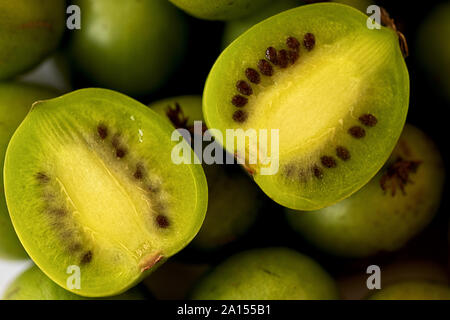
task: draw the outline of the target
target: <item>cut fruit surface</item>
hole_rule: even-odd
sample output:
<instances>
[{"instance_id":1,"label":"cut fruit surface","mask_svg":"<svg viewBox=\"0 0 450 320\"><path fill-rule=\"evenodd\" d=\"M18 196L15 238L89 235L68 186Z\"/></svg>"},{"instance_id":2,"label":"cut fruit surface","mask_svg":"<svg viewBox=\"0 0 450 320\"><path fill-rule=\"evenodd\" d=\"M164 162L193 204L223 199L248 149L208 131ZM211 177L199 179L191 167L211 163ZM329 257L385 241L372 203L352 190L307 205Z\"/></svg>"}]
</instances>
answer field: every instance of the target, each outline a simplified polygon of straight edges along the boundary
<instances>
[{"instance_id":1,"label":"cut fruit surface","mask_svg":"<svg viewBox=\"0 0 450 320\"><path fill-rule=\"evenodd\" d=\"M121 94L101 89L83 89L56 99L37 103L14 135L8 148L5 164L5 188L7 201L13 223L26 250L36 263L47 275L61 286L66 287L67 268L72 265L80 266L81 288L72 292L87 296L108 296L120 293L141 279L145 272L183 248L195 235L201 226L207 206L207 188L204 174L200 165L174 164L171 158L172 147L179 142L171 141L172 129L163 118L139 103Z\"/></svg>"},{"instance_id":2,"label":"cut fruit surface","mask_svg":"<svg viewBox=\"0 0 450 320\"><path fill-rule=\"evenodd\" d=\"M216 139L251 168L255 180L267 195L284 206L296 209L311 210L327 206L349 196L367 182L381 167L394 147L403 127L407 114L409 95L409 80L396 32L385 27L370 30L367 26L367 17L359 11L344 5L327 3L304 6L283 12L254 26L231 44L221 55L212 69L205 86L203 106L205 119L209 128L220 129L224 138L216 134ZM231 139L225 134L226 129L244 129ZM248 139L251 130L256 130L256 140ZM267 143L262 142L262 129L267 133ZM240 145L235 141L246 137L246 142ZM258 158L252 164L251 156Z\"/></svg>"}]
</instances>

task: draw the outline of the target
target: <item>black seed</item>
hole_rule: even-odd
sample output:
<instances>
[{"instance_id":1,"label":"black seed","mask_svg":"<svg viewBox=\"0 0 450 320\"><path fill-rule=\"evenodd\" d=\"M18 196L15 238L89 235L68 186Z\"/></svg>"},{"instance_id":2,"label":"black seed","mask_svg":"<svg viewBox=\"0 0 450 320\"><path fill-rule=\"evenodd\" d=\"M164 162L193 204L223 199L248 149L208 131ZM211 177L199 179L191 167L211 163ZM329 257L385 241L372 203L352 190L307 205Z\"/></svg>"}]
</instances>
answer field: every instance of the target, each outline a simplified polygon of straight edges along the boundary
<instances>
[{"instance_id":1,"label":"black seed","mask_svg":"<svg viewBox=\"0 0 450 320\"><path fill-rule=\"evenodd\" d=\"M232 117L234 121L240 123L245 122L248 117L248 115L245 111L239 110L238 110L234 112Z\"/></svg>"},{"instance_id":2,"label":"black seed","mask_svg":"<svg viewBox=\"0 0 450 320\"><path fill-rule=\"evenodd\" d=\"M298 59L299 55L297 51L288 51L288 59L290 64L294 64Z\"/></svg>"},{"instance_id":3,"label":"black seed","mask_svg":"<svg viewBox=\"0 0 450 320\"><path fill-rule=\"evenodd\" d=\"M278 63L277 56L277 51L274 47L270 47L266 49L266 56L267 60L268 60L275 65L279 64Z\"/></svg>"},{"instance_id":4,"label":"black seed","mask_svg":"<svg viewBox=\"0 0 450 320\"><path fill-rule=\"evenodd\" d=\"M321 170L318 166L314 166L312 169L312 171L315 177L319 179L322 179L324 175L322 169Z\"/></svg>"},{"instance_id":5,"label":"black seed","mask_svg":"<svg viewBox=\"0 0 450 320\"><path fill-rule=\"evenodd\" d=\"M303 40L303 43L305 47L308 51L310 51L314 48L315 44L315 36L311 33L306 33Z\"/></svg>"},{"instance_id":6,"label":"black seed","mask_svg":"<svg viewBox=\"0 0 450 320\"><path fill-rule=\"evenodd\" d=\"M272 76L273 74L273 68L270 63L267 60L263 60L263 59L258 62L258 67L261 73L266 76Z\"/></svg>"},{"instance_id":7,"label":"black seed","mask_svg":"<svg viewBox=\"0 0 450 320\"><path fill-rule=\"evenodd\" d=\"M337 166L337 162L336 161L333 157L329 156L322 156L321 158L321 162L324 167L329 168L335 168Z\"/></svg>"},{"instance_id":8,"label":"black seed","mask_svg":"<svg viewBox=\"0 0 450 320\"><path fill-rule=\"evenodd\" d=\"M97 131L98 134L102 140L106 139L108 135L108 130L106 126L104 124L100 124L99 126L98 124Z\"/></svg>"},{"instance_id":9,"label":"black seed","mask_svg":"<svg viewBox=\"0 0 450 320\"><path fill-rule=\"evenodd\" d=\"M363 138L365 135L365 130L361 127L357 126L353 126L348 130L349 134L353 136L355 138L360 139L358 138Z\"/></svg>"},{"instance_id":10,"label":"black seed","mask_svg":"<svg viewBox=\"0 0 450 320\"><path fill-rule=\"evenodd\" d=\"M238 107L242 107L246 105L248 101L248 99L247 98L240 95L235 95L232 99L231 101L234 106Z\"/></svg>"},{"instance_id":11,"label":"black seed","mask_svg":"<svg viewBox=\"0 0 450 320\"><path fill-rule=\"evenodd\" d=\"M120 148L116 149L116 157L119 158L123 158L126 154L126 150L123 148Z\"/></svg>"},{"instance_id":12,"label":"black seed","mask_svg":"<svg viewBox=\"0 0 450 320\"><path fill-rule=\"evenodd\" d=\"M288 37L286 41L286 45L291 49L294 49L296 51L299 49L300 45L299 41L294 37Z\"/></svg>"},{"instance_id":13,"label":"black seed","mask_svg":"<svg viewBox=\"0 0 450 320\"><path fill-rule=\"evenodd\" d=\"M159 214L156 218L156 221L159 227L162 228L167 228L170 224L168 218L164 215Z\"/></svg>"},{"instance_id":14,"label":"black seed","mask_svg":"<svg viewBox=\"0 0 450 320\"><path fill-rule=\"evenodd\" d=\"M49 182L50 180L50 179L46 174L42 172L38 172L35 176L36 178L39 182L44 184Z\"/></svg>"},{"instance_id":15,"label":"black seed","mask_svg":"<svg viewBox=\"0 0 450 320\"><path fill-rule=\"evenodd\" d=\"M134 174L133 175L135 179L140 180L144 177L144 169L142 165L140 164L139 163L136 167L136 170Z\"/></svg>"},{"instance_id":16,"label":"black seed","mask_svg":"<svg viewBox=\"0 0 450 320\"><path fill-rule=\"evenodd\" d=\"M370 127L372 127L376 125L378 121L376 117L374 115L370 114L364 114L359 117L360 122L364 125Z\"/></svg>"},{"instance_id":17,"label":"black seed","mask_svg":"<svg viewBox=\"0 0 450 320\"><path fill-rule=\"evenodd\" d=\"M239 80L236 85L237 90L242 94L249 96L253 93L252 87L247 82L243 80Z\"/></svg>"},{"instance_id":18,"label":"black seed","mask_svg":"<svg viewBox=\"0 0 450 320\"><path fill-rule=\"evenodd\" d=\"M259 84L260 82L260 76L258 72L254 69L250 68L247 68L245 72L246 76L247 77L249 81L255 84Z\"/></svg>"},{"instance_id":19,"label":"black seed","mask_svg":"<svg viewBox=\"0 0 450 320\"><path fill-rule=\"evenodd\" d=\"M86 252L85 252L82 257L80 263L82 264L86 264L90 262L91 262L93 255L92 251L90 250Z\"/></svg>"},{"instance_id":20,"label":"black seed","mask_svg":"<svg viewBox=\"0 0 450 320\"><path fill-rule=\"evenodd\" d=\"M350 159L350 153L348 149L344 147L340 146L339 145L336 149L336 155L342 160L346 161Z\"/></svg>"},{"instance_id":21,"label":"black seed","mask_svg":"<svg viewBox=\"0 0 450 320\"><path fill-rule=\"evenodd\" d=\"M283 49L279 51L278 58L278 63L281 68L285 68L287 67L289 62L288 55L287 51Z\"/></svg>"}]
</instances>

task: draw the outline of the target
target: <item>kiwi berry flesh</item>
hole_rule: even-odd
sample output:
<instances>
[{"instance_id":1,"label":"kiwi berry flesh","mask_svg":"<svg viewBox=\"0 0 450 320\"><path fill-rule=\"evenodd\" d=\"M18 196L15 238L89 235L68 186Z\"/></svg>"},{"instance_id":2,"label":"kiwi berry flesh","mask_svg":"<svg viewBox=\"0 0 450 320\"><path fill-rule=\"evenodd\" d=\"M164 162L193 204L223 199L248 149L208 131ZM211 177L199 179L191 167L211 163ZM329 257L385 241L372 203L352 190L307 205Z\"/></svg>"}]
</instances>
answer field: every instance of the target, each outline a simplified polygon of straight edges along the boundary
<instances>
[{"instance_id":1,"label":"kiwi berry flesh","mask_svg":"<svg viewBox=\"0 0 450 320\"><path fill-rule=\"evenodd\" d=\"M9 141L16 129L25 117L35 101L45 99L56 97L58 93L50 88L16 82L0 82L0 165L3 169L4 158ZM3 184L3 170L0 170L0 177L0 257L7 259L21 259L28 258L15 232L9 216L4 193Z\"/></svg>"},{"instance_id":2,"label":"kiwi berry flesh","mask_svg":"<svg viewBox=\"0 0 450 320\"><path fill-rule=\"evenodd\" d=\"M218 249L238 239L249 230L257 218L261 200L260 192L248 176L235 166L204 163L203 167L208 183L208 208L204 222L199 232L191 243L192 247L202 250L211 250ZM202 109L202 101L200 96L181 96L162 100L151 104L150 108L167 118L176 129L188 129L194 139L202 139L198 136L194 136L194 120L203 122ZM208 146L208 141L202 150ZM203 130L207 128L202 124Z\"/></svg>"},{"instance_id":3,"label":"kiwi berry flesh","mask_svg":"<svg viewBox=\"0 0 450 320\"><path fill-rule=\"evenodd\" d=\"M439 207L444 181L445 172L443 161L436 146L422 131L411 125L406 125L397 145L387 163L368 184L350 197L332 206L314 212L299 212L292 210L287 210L287 218L293 228L318 247L330 253L341 256L360 257L372 255L384 251L393 251L399 249L410 239L421 231L431 220Z\"/></svg>"},{"instance_id":4,"label":"kiwi berry flesh","mask_svg":"<svg viewBox=\"0 0 450 320\"><path fill-rule=\"evenodd\" d=\"M78 0L74 2L80 7L83 16L81 29L71 32L70 37L69 52L75 70L94 85L119 91L128 95L139 96L150 94L165 84L180 63L186 51L186 34L187 26L181 12L166 0L133 0L121 1L99 0Z\"/></svg>"},{"instance_id":5,"label":"kiwi berry flesh","mask_svg":"<svg viewBox=\"0 0 450 320\"><path fill-rule=\"evenodd\" d=\"M443 95L450 101L450 44L448 40L450 33L450 3L446 2L440 4L433 8L429 15L425 19L419 27L418 35L416 43L417 45L417 58L430 76L430 80L437 84Z\"/></svg>"},{"instance_id":6,"label":"kiwi berry flesh","mask_svg":"<svg viewBox=\"0 0 450 320\"><path fill-rule=\"evenodd\" d=\"M371 295L369 299L374 300L450 300L450 287L447 285L424 281L406 281L390 285L382 289Z\"/></svg>"},{"instance_id":7,"label":"kiwi berry flesh","mask_svg":"<svg viewBox=\"0 0 450 320\"><path fill-rule=\"evenodd\" d=\"M15 0L13 1L0 1L0 81L11 78L30 69L35 66L56 48L59 43L63 33L65 25L65 0L49 0L45 1L27 0Z\"/></svg>"},{"instance_id":8,"label":"kiwi berry flesh","mask_svg":"<svg viewBox=\"0 0 450 320\"><path fill-rule=\"evenodd\" d=\"M223 135L215 135L216 140L239 159L253 176L254 180L269 197L283 206L299 210L316 210L330 205L351 195L371 179L387 160L401 133L407 115L409 95L409 78L400 47L397 33L389 28L367 29L367 16L352 7L331 3L320 3L300 7L283 12L256 25L235 40L220 56L213 67L206 82L203 98L203 110L207 127L219 130ZM246 133L251 128L257 139L262 141L262 129L267 136L267 143L257 143L256 139L249 139ZM225 129L237 129L234 137L227 141ZM246 137L246 143L236 143L236 137L242 141ZM249 155L258 160L251 163Z\"/></svg>"},{"instance_id":9,"label":"kiwi berry flesh","mask_svg":"<svg viewBox=\"0 0 450 320\"><path fill-rule=\"evenodd\" d=\"M290 249L275 248L254 249L236 254L227 259L199 281L192 292L192 298L198 300L320 300L337 299L338 295L334 281L322 267L310 258Z\"/></svg>"},{"instance_id":10,"label":"kiwi berry flesh","mask_svg":"<svg viewBox=\"0 0 450 320\"><path fill-rule=\"evenodd\" d=\"M102 297L120 294L141 280L165 260L186 246L200 229L207 206L207 186L202 166L194 164L175 164L171 157L172 148L181 142L170 141L173 129L163 118L145 106L122 94L104 89L81 89L55 99L35 103L32 109L13 136L6 152L4 175L6 199L14 227L26 251L43 272L59 285L65 288L68 276L67 272L68 266L79 266L81 276L81 289L70 289L76 294L91 297ZM193 151L191 157L195 160Z\"/></svg>"},{"instance_id":11,"label":"kiwi berry flesh","mask_svg":"<svg viewBox=\"0 0 450 320\"><path fill-rule=\"evenodd\" d=\"M302 2L299 0L281 0L277 1L274 1L270 3L254 13L248 16L246 16L240 19L236 19L228 21L225 26L222 42L222 47L224 48L240 35L254 25L274 15L289 9L299 6Z\"/></svg>"},{"instance_id":12,"label":"kiwi berry flesh","mask_svg":"<svg viewBox=\"0 0 450 320\"><path fill-rule=\"evenodd\" d=\"M184 262L171 259L142 281L143 283L157 300L180 300L187 299L188 295L194 284L202 276L211 269L210 265L201 263L202 264Z\"/></svg>"},{"instance_id":13,"label":"kiwi berry flesh","mask_svg":"<svg viewBox=\"0 0 450 320\"><path fill-rule=\"evenodd\" d=\"M59 286L51 280L36 266L32 266L20 275L9 285L4 294L3 300L92 300L70 292ZM109 298L115 300L145 300L147 297L144 289L135 287L120 295Z\"/></svg>"},{"instance_id":14,"label":"kiwi berry flesh","mask_svg":"<svg viewBox=\"0 0 450 320\"><path fill-rule=\"evenodd\" d=\"M270 0L216 0L212 1L198 0L168 0L188 14L201 19L212 20L227 20L236 19L251 14L270 2Z\"/></svg>"}]
</instances>

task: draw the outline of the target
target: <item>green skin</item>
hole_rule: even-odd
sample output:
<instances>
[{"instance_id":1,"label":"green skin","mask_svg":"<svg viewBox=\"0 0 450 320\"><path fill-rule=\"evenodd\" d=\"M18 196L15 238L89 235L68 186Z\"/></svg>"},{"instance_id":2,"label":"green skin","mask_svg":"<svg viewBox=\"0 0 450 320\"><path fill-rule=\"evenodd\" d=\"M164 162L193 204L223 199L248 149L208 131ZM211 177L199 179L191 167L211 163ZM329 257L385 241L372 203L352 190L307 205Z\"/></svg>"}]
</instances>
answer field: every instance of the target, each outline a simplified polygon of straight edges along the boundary
<instances>
[{"instance_id":1,"label":"green skin","mask_svg":"<svg viewBox=\"0 0 450 320\"><path fill-rule=\"evenodd\" d=\"M0 1L0 81L11 78L32 68L38 64L56 48L59 43L63 33L65 25L65 0L59 0L39 1L31 0L17 0L13 1Z\"/></svg>"},{"instance_id":2,"label":"green skin","mask_svg":"<svg viewBox=\"0 0 450 320\"><path fill-rule=\"evenodd\" d=\"M180 12L166 0L140 0L121 1L99 0L80 0L75 2L80 8L82 13L82 29L71 32L70 48L70 55L73 60L74 70L79 71L95 85L119 91L134 96L150 94L163 85L180 63L186 49L186 24ZM124 17L133 17L125 20Z\"/></svg>"},{"instance_id":3,"label":"green skin","mask_svg":"<svg viewBox=\"0 0 450 320\"><path fill-rule=\"evenodd\" d=\"M171 140L173 129L163 118L145 106L126 96L106 89L82 89L57 98L35 104L12 138L7 150L4 173L6 197L13 225L26 251L43 272L62 287L66 286L68 266L79 265L81 272L81 289L69 289L77 294L90 297L102 297L120 294L140 281L163 262L186 246L194 237L200 228L207 208L207 183L201 166L193 164L176 164L172 162L171 152L178 143ZM117 144L128 152L120 159L113 146ZM105 125L109 133L103 137L99 133L99 124ZM166 216L170 225L158 223L161 213ZM140 181L135 176L135 171L139 164L142 168ZM191 152L190 157L195 160L195 154ZM118 142L114 137L120 133Z\"/></svg>"},{"instance_id":4,"label":"green skin","mask_svg":"<svg viewBox=\"0 0 450 320\"><path fill-rule=\"evenodd\" d=\"M446 39L450 33L450 3L442 3L434 9L420 26L417 41L417 57L431 77L433 82L436 82L444 95L450 102L450 43Z\"/></svg>"},{"instance_id":5,"label":"green skin","mask_svg":"<svg viewBox=\"0 0 450 320\"><path fill-rule=\"evenodd\" d=\"M3 300L95 300L92 298L87 298L72 293L62 288L51 280L36 266L32 266L16 278L9 286L4 293ZM108 300L146 300L147 297L142 289L134 288L120 295L108 298Z\"/></svg>"},{"instance_id":6,"label":"green skin","mask_svg":"<svg viewBox=\"0 0 450 320\"><path fill-rule=\"evenodd\" d=\"M299 6L302 2L299 0L282 0L278 1L274 1L260 10L251 15L239 19L228 21L225 26L222 42L222 46L223 48L227 47L230 43L247 30L254 25L274 15L289 9Z\"/></svg>"},{"instance_id":7,"label":"green skin","mask_svg":"<svg viewBox=\"0 0 450 320\"><path fill-rule=\"evenodd\" d=\"M295 251L285 248L267 248L263 249L256 249L239 253L229 258L200 280L192 292L191 298L195 300L319 300L338 299L337 289L334 281L321 266L311 259Z\"/></svg>"},{"instance_id":8,"label":"green skin","mask_svg":"<svg viewBox=\"0 0 450 320\"><path fill-rule=\"evenodd\" d=\"M35 101L50 98L57 96L57 92L47 88L15 82L4 82L0 84L0 165L2 169L6 151L9 141L14 132L25 117ZM1 186L0 187L0 257L8 259L26 259L27 255L19 241L12 225L7 208L3 188L3 169L0 173Z\"/></svg>"},{"instance_id":9,"label":"green skin","mask_svg":"<svg viewBox=\"0 0 450 320\"><path fill-rule=\"evenodd\" d=\"M203 110L207 126L224 132L228 129L268 129L279 129L280 150L279 155L279 171L275 174L259 175L262 166L258 164L253 167L255 181L268 196L281 205L298 210L316 210L333 204L351 195L368 182L381 168L394 148L405 122L409 100L409 77L396 34L393 30L383 27L375 32L366 27L367 16L352 7L331 3L320 3L291 9L261 22L243 34L222 52L213 67L206 82L203 98ZM323 81L314 80L328 93L316 91L315 86L308 87L306 92L313 91L315 99L328 99L331 90L337 98L328 101L327 109L319 115L325 117L337 109L332 104L341 104L339 95L344 95L354 107L345 114L341 114L339 120L304 140L298 140L296 132L302 130L302 126L286 126L283 122L292 122L294 118L309 124L293 104L289 105L291 116L283 116L281 99L290 94L303 94L304 104L310 102L302 88L288 92L287 85L296 86L295 81L288 82L284 85L272 84L271 79L286 74L276 66L273 78L261 76L261 83L253 86L254 93L244 108L238 109L247 111L248 117L244 122L233 121L233 116L237 109L230 100L237 94L236 85L238 80L246 79L245 70L250 67L255 68L259 60L263 58L267 47L285 48L287 36L296 36L300 41L307 32L314 33L316 40L315 49L308 53L302 46L299 58L294 65L287 67L306 69L294 74L307 86L309 74L314 79L314 71L320 67L325 75L328 68L332 69ZM364 79L360 94L345 96L348 90L342 90L342 86L334 85L335 69L354 67L355 62L354 76L339 80L347 81L351 78ZM384 48L383 55L364 56L358 63L359 57L372 51L365 49L350 59L337 63L326 65L327 60L335 59L328 50L341 50L357 45ZM358 116L369 112L377 116L378 122L363 139L355 139L348 132L348 128L359 123ZM336 168L328 169L320 163L320 156L324 154L335 155L335 145L344 145L351 149L351 160L338 163ZM301 175L288 175L289 165L296 165L306 171L308 182L303 184ZM280 99L276 108L269 108L271 101L264 101L258 106L256 102L266 98ZM249 146L227 150L242 156L247 155ZM317 179L311 172L314 165L319 166L324 173L323 177ZM311 115L311 122L321 127L318 115ZM218 135L215 139L223 145L227 145L226 137ZM326 137L320 145L311 143L318 138ZM277 85L285 96L276 97ZM315 59L315 63L307 64L302 61ZM297 143L293 149L282 146ZM361 37L359 42L352 41L356 36ZM345 46L335 42L348 42ZM313 107L320 107L321 103L315 103ZM303 130L303 136L308 136L307 131ZM270 98L263 94L267 90ZM345 56L351 53L341 52ZM306 112L311 112L312 105ZM337 76L344 74L337 72Z\"/></svg>"},{"instance_id":10,"label":"green skin","mask_svg":"<svg viewBox=\"0 0 450 320\"><path fill-rule=\"evenodd\" d=\"M384 168L365 186L352 196L332 206L313 212L299 212L292 210L287 210L287 218L292 227L303 236L322 250L335 255L351 257L360 257L369 256L384 251L394 251L400 248L410 239L420 232L431 220L439 207L444 181L444 167L440 154L433 142L422 132L411 125L407 125L404 130L397 146ZM404 195L398 185L395 190L395 195L391 195L393 190L390 186L384 191L381 187L381 182L388 169L399 157L408 161L421 161L417 171L409 173L409 182L404 185ZM399 181L392 178L386 185L390 185Z\"/></svg>"},{"instance_id":11,"label":"green skin","mask_svg":"<svg viewBox=\"0 0 450 320\"><path fill-rule=\"evenodd\" d=\"M238 239L253 225L257 217L257 213L259 208L259 193L257 189L247 176L238 172L226 172L222 165L214 164L210 165L204 164L204 169L208 184L208 191L209 195L208 208L205 220L199 232L192 243L195 248L205 250L213 250L221 247ZM151 104L149 107L158 113L167 117L167 111L170 106L172 110L177 102L187 120L186 126L190 127L194 125L194 121L203 121L201 100L201 96L181 96L162 100Z\"/></svg>"},{"instance_id":12,"label":"green skin","mask_svg":"<svg viewBox=\"0 0 450 320\"><path fill-rule=\"evenodd\" d=\"M212 1L206 0L168 0L188 14L201 19L212 20L228 20L237 19L253 13L254 12L270 2L270 0L216 0Z\"/></svg>"},{"instance_id":13,"label":"green skin","mask_svg":"<svg viewBox=\"0 0 450 320\"><path fill-rule=\"evenodd\" d=\"M424 281L407 281L394 284L384 288L370 296L369 300L450 300L450 287L446 285L440 284Z\"/></svg>"}]
</instances>

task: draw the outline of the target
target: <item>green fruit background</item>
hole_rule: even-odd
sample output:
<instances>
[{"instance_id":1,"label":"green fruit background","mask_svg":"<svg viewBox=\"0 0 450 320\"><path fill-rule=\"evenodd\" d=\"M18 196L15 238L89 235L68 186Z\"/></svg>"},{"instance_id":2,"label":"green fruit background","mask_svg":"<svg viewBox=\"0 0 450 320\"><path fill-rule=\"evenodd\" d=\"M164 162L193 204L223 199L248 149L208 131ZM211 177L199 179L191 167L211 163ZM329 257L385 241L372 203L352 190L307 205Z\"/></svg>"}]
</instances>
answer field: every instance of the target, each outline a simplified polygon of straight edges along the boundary
<instances>
[{"instance_id":1,"label":"green fruit background","mask_svg":"<svg viewBox=\"0 0 450 320\"><path fill-rule=\"evenodd\" d=\"M74 294L64 288L63 280L51 281L52 267L31 259L36 253L26 253L9 216L15 206L28 207L16 186L14 203L7 207L3 179L5 156L12 136L37 101L51 99L79 89L92 88L109 89L128 96L156 112L163 127L189 128L194 120L204 121L202 106L206 80L221 53L242 34L265 19L289 9L321 2L331 2L349 5L364 13L368 5L376 4L386 9L393 21L387 19L408 42L408 56L404 59L409 75L409 104L405 130L414 136L412 151L427 153L421 158L434 163L433 168L418 165L417 173L405 174L404 167L394 172L388 170L392 157L371 181L351 196L331 206L307 214L308 218L293 217L299 213L280 205L262 192L253 179L251 169L235 165L203 165L208 187L208 207L203 225L190 235L192 241L172 257L163 260L138 284L117 296L107 297L97 293L95 299L193 300L197 299L278 300L331 299L354 300L364 299L381 300L450 300L450 199L446 173L450 167L450 154L448 146L448 110L450 98L450 3L443 0L426 1L417 5L409 1L369 0L128 0L0 0L0 181L0 300L89 300L93 298ZM414 192L414 201L388 202L380 188L382 176L391 174L401 181L396 187L398 197L410 187ZM382 290L368 290L366 283L368 266L380 266ZM67 29L66 20L71 15L65 11L71 4L81 7L81 29ZM186 107L177 125L168 117L167 108L176 102ZM251 41L268 47L264 40L272 35L256 35ZM18 173L8 177L11 184L20 185L14 178L23 176ZM40 241L27 234L27 244ZM101 282L109 276L104 273L97 289L102 293ZM111 283L118 279L112 271ZM66 252L55 255L55 262ZM359 211L369 205L373 210ZM115 109L104 107L106 114ZM396 134L391 130L382 137ZM391 75L377 75L388 80ZM170 236L164 236L164 241L170 242Z\"/></svg>"}]
</instances>

